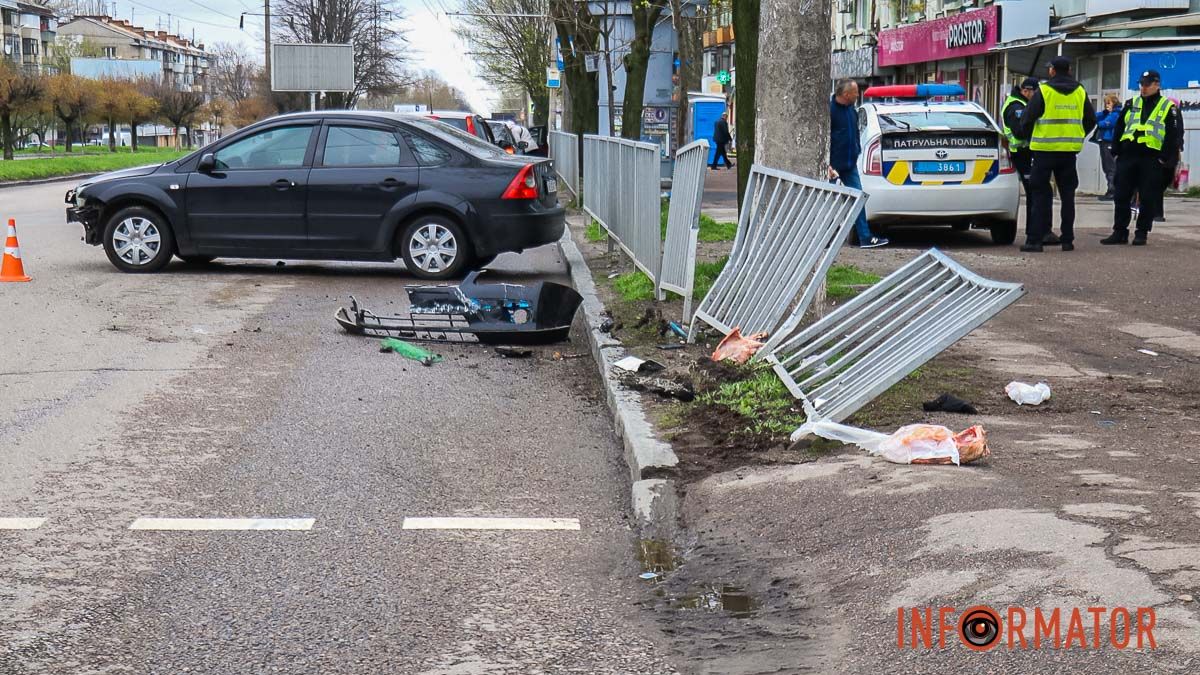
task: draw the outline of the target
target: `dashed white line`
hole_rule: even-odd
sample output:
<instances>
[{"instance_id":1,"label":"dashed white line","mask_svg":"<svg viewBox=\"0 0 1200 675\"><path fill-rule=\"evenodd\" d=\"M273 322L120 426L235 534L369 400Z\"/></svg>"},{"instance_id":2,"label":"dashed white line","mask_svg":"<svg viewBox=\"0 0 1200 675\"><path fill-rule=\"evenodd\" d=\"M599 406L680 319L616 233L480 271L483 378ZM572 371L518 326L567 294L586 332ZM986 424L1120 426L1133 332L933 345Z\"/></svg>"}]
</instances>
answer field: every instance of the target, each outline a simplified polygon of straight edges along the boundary
<instances>
[{"instance_id":1,"label":"dashed white line","mask_svg":"<svg viewBox=\"0 0 1200 675\"><path fill-rule=\"evenodd\" d=\"M411 530L580 530L578 518L517 518L495 517L407 517L403 520L402 529Z\"/></svg>"},{"instance_id":2,"label":"dashed white line","mask_svg":"<svg viewBox=\"0 0 1200 675\"><path fill-rule=\"evenodd\" d=\"M130 530L176 531L213 531L276 530L305 531L310 530L315 522L314 518L161 518L143 517L135 520L130 526Z\"/></svg>"},{"instance_id":3,"label":"dashed white line","mask_svg":"<svg viewBox=\"0 0 1200 675\"><path fill-rule=\"evenodd\" d=\"M0 530L30 530L37 529L46 522L46 518L32 518L10 517L0 518Z\"/></svg>"}]
</instances>

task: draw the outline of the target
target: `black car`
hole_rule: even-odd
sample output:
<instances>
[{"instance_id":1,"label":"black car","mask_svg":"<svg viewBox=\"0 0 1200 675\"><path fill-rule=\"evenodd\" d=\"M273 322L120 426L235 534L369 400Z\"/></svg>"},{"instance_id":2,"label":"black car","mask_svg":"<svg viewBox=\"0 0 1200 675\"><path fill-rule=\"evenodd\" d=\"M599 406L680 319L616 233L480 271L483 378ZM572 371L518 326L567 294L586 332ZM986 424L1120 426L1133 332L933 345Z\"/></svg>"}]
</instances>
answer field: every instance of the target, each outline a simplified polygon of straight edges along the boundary
<instances>
[{"instance_id":1,"label":"black car","mask_svg":"<svg viewBox=\"0 0 1200 675\"><path fill-rule=\"evenodd\" d=\"M348 111L322 111L281 116L258 122L174 162L108 173L89 180L67 193L67 221L83 223L85 243L103 246L112 264L124 272L154 272L163 269L173 254L188 262L207 263L218 257L390 261L402 256L411 274L427 279L446 279L485 265L501 252L520 251L556 241L563 233L565 214L556 197L557 186L551 162L508 155L497 147L428 119L397 114Z\"/></svg>"}]
</instances>

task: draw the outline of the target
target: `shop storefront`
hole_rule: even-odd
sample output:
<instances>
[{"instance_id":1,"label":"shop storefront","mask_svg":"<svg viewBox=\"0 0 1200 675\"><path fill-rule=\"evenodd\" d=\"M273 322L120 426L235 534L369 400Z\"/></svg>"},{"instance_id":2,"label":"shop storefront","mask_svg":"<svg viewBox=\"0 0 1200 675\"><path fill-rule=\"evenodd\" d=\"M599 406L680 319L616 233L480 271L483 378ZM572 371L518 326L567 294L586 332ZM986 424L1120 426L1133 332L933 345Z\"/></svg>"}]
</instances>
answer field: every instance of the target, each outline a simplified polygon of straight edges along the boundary
<instances>
[{"instance_id":1,"label":"shop storefront","mask_svg":"<svg viewBox=\"0 0 1200 675\"><path fill-rule=\"evenodd\" d=\"M998 41L1000 17L999 8L994 5L981 9L879 32L878 68L894 68L896 83L953 83L963 86L968 98L979 103L990 111L996 111L1002 99L1001 91L1004 83L1003 58L988 52Z\"/></svg>"}]
</instances>

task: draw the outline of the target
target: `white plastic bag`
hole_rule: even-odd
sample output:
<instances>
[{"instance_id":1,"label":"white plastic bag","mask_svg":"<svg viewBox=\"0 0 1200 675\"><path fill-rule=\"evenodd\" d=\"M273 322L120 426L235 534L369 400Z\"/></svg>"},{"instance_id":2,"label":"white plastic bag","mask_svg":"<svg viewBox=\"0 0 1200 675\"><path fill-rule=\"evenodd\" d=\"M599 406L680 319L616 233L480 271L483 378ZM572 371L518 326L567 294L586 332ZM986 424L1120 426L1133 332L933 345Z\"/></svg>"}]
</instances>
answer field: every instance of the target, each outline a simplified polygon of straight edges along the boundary
<instances>
[{"instance_id":1,"label":"white plastic bag","mask_svg":"<svg viewBox=\"0 0 1200 675\"><path fill-rule=\"evenodd\" d=\"M1038 405L1051 398L1051 391L1047 383L1041 381L1036 385L1030 385L1022 382L1012 381L1005 387L1005 391L1010 398L1019 405Z\"/></svg>"},{"instance_id":2,"label":"white plastic bag","mask_svg":"<svg viewBox=\"0 0 1200 675\"><path fill-rule=\"evenodd\" d=\"M936 464L947 463L960 464L960 458L954 432L944 426L925 424L906 425L890 435L824 420L806 422L791 435L793 442L811 433L824 438L853 444L890 462L902 464L921 463Z\"/></svg>"}]
</instances>

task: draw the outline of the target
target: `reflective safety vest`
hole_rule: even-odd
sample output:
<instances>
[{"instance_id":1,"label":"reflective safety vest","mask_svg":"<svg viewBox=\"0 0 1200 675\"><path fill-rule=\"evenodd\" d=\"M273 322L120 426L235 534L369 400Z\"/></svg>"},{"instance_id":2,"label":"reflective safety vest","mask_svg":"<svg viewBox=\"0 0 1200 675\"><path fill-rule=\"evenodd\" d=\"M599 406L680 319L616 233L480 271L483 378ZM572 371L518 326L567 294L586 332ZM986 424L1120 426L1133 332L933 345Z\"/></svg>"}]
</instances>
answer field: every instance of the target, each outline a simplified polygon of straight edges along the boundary
<instances>
[{"instance_id":1,"label":"reflective safety vest","mask_svg":"<svg viewBox=\"0 0 1200 675\"><path fill-rule=\"evenodd\" d=\"M1003 103L1001 111L1001 122L1004 135L1007 140L1010 151L1016 152L1028 146L1028 141L1016 137L1013 131L1007 124L1007 110L1010 105L1014 103L1018 103L1022 105L1027 105L1027 101L1022 98L1014 96L1010 94Z\"/></svg>"},{"instance_id":2,"label":"reflective safety vest","mask_svg":"<svg viewBox=\"0 0 1200 675\"><path fill-rule=\"evenodd\" d=\"M1156 105L1147 118L1145 122L1141 122L1143 106L1143 98L1139 95L1133 99L1133 105L1125 111L1124 130L1120 142L1138 142L1154 150L1161 151L1164 145L1166 130L1166 118L1174 103L1165 96L1161 96Z\"/></svg>"},{"instance_id":3,"label":"reflective safety vest","mask_svg":"<svg viewBox=\"0 0 1200 675\"><path fill-rule=\"evenodd\" d=\"M1064 95L1048 84L1041 84L1040 89L1045 104L1043 114L1035 123L1029 145L1033 151L1081 152L1086 135L1083 123L1083 119L1087 94L1082 86L1075 89L1072 93Z\"/></svg>"}]
</instances>

